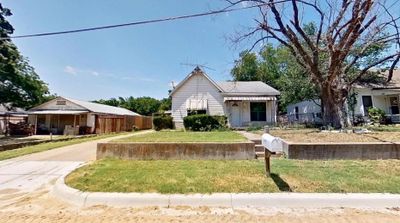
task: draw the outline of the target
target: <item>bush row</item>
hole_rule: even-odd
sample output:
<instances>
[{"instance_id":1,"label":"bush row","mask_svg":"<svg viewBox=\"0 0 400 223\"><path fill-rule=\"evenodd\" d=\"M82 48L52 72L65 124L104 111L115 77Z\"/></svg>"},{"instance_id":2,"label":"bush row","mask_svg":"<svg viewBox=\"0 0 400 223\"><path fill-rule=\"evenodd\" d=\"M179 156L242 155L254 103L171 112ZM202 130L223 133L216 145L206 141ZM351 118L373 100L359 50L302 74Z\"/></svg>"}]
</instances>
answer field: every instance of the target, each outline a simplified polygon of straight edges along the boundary
<instances>
[{"instance_id":1,"label":"bush row","mask_svg":"<svg viewBox=\"0 0 400 223\"><path fill-rule=\"evenodd\" d=\"M184 121L184 126L186 130L195 131L206 131L219 130L226 129L227 127L227 117L225 116L212 116L204 114L201 114L197 115L193 115L185 117L183 121Z\"/></svg>"},{"instance_id":2,"label":"bush row","mask_svg":"<svg viewBox=\"0 0 400 223\"><path fill-rule=\"evenodd\" d=\"M173 122L173 118L170 116L155 116L157 117L153 117L153 125L155 130L158 131L162 130L163 129L173 129L174 127Z\"/></svg>"}]
</instances>

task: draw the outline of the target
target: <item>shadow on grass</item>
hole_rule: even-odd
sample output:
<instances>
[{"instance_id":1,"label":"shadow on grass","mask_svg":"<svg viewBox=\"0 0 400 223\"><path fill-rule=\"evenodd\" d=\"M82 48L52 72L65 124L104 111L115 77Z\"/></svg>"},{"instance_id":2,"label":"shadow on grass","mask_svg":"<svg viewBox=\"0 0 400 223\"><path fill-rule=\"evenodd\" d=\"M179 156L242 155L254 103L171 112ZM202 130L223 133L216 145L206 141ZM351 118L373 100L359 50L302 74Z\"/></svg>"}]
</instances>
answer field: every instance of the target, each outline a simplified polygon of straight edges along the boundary
<instances>
[{"instance_id":1,"label":"shadow on grass","mask_svg":"<svg viewBox=\"0 0 400 223\"><path fill-rule=\"evenodd\" d=\"M270 176L273 180L275 184L276 184L280 191L285 192L292 192L292 189L291 189L289 184L281 178L278 174L272 173L271 172Z\"/></svg>"}]
</instances>

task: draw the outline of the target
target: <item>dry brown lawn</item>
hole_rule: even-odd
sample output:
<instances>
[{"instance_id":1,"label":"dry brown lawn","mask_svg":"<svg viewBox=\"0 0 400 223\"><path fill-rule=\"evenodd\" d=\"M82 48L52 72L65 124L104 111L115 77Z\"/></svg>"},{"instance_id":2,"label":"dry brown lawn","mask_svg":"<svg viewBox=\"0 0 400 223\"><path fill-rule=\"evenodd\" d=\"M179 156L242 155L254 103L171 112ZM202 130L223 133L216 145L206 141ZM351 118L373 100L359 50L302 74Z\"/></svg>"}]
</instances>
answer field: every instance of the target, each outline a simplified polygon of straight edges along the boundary
<instances>
[{"instance_id":1,"label":"dry brown lawn","mask_svg":"<svg viewBox=\"0 0 400 223\"><path fill-rule=\"evenodd\" d=\"M355 133L340 133L326 132L322 132L317 129L278 129L274 130L270 130L270 134L276 137L279 137L289 142L300 142L311 143L315 142L319 143L352 142L400 142L400 132L375 132L359 134Z\"/></svg>"}]
</instances>

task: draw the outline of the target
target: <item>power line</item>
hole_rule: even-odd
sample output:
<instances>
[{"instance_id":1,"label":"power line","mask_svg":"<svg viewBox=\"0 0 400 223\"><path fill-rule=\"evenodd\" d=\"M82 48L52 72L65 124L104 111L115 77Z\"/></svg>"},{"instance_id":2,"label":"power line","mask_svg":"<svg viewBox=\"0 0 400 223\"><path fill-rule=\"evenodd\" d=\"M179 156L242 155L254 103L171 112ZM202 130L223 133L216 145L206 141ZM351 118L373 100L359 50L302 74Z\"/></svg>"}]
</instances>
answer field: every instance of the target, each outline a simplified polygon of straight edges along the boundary
<instances>
[{"instance_id":1,"label":"power line","mask_svg":"<svg viewBox=\"0 0 400 223\"><path fill-rule=\"evenodd\" d=\"M101 26L79 29L69 30L63 31L49 32L32 34L22 35L13 36L0 38L1 40L10 39L24 38L37 37L48 36L68 34L75 33L92 31L99 30L116 28L128 26L142 25L145 24L156 23L169 21L185 19L199 17L207 16L211 15L242 10L254 8L264 6L271 3L261 3L263 4L252 5L239 8L230 8L228 7L223 9L212 11L194 14L170 17L150 20L139 21L112 25L105 26ZM274 2L274 4L279 3L287 2L289 0L279 0L281 1Z\"/></svg>"}]
</instances>

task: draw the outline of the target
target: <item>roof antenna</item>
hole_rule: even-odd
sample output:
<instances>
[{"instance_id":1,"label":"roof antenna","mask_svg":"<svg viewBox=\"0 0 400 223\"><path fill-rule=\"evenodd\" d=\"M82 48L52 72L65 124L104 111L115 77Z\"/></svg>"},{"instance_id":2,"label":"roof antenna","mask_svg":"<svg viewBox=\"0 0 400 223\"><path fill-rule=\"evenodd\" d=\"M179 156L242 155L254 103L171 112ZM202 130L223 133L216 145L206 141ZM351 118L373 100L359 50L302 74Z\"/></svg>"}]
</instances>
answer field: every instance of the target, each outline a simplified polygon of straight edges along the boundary
<instances>
[{"instance_id":1,"label":"roof antenna","mask_svg":"<svg viewBox=\"0 0 400 223\"><path fill-rule=\"evenodd\" d=\"M205 64L200 64L184 63L180 63L180 65L187 66L195 67L199 67L203 69L208 69L213 71L217 71L216 70L210 67L206 66L206 62Z\"/></svg>"}]
</instances>

